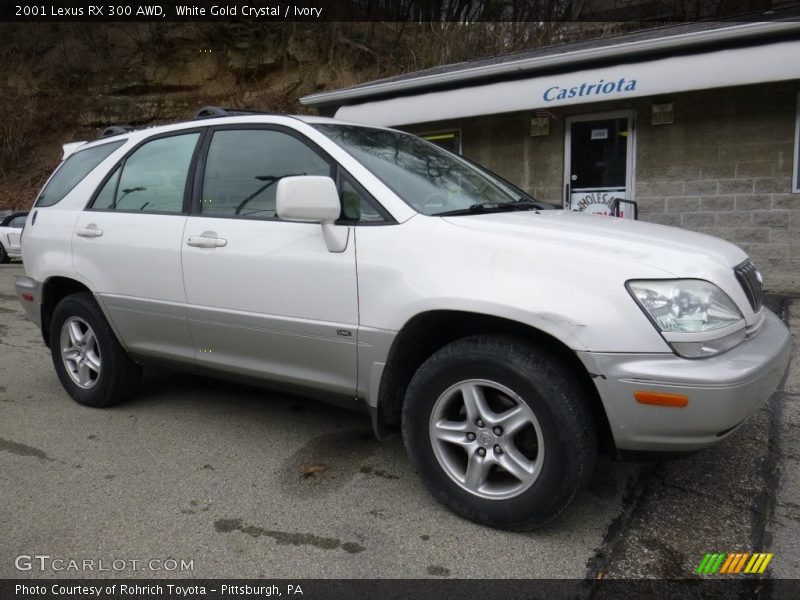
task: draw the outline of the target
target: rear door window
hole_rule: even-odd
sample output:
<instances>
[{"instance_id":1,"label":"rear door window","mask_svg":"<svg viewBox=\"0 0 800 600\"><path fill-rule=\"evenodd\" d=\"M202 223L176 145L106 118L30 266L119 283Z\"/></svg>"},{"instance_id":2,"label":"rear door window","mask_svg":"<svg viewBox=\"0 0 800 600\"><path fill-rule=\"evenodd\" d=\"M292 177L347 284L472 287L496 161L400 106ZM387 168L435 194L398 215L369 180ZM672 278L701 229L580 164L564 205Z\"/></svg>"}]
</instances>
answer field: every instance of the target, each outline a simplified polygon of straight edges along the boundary
<instances>
[{"instance_id":1,"label":"rear door window","mask_svg":"<svg viewBox=\"0 0 800 600\"><path fill-rule=\"evenodd\" d=\"M40 194L35 204L38 207L48 207L54 205L63 199L74 187L106 158L123 144L126 140L121 140L78 151L68 157L57 169Z\"/></svg>"},{"instance_id":2,"label":"rear door window","mask_svg":"<svg viewBox=\"0 0 800 600\"><path fill-rule=\"evenodd\" d=\"M142 145L126 158L123 163L111 174L97 195L92 206L93 209L133 212L182 213L190 165L200 134L196 132L154 139Z\"/></svg>"}]
</instances>

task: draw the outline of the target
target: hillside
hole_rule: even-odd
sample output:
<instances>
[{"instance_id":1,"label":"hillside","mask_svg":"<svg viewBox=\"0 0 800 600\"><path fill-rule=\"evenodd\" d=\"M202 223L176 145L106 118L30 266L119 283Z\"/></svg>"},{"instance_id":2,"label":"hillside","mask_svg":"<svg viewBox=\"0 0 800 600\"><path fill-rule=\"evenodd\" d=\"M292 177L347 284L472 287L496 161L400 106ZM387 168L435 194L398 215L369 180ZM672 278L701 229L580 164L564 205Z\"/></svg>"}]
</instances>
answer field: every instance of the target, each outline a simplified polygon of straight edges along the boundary
<instances>
[{"instance_id":1,"label":"hillside","mask_svg":"<svg viewBox=\"0 0 800 600\"><path fill-rule=\"evenodd\" d=\"M0 72L5 83L0 92L0 210L29 207L35 193L60 159L61 143L93 138L106 126L120 123L147 126L189 117L200 107L211 104L293 113L305 112L297 98L310 93L437 65L593 36L615 34L624 28L618 24L523 23L427 24L389 23L300 23L257 25L240 23L130 24L51 23L1 26Z\"/></svg>"}]
</instances>

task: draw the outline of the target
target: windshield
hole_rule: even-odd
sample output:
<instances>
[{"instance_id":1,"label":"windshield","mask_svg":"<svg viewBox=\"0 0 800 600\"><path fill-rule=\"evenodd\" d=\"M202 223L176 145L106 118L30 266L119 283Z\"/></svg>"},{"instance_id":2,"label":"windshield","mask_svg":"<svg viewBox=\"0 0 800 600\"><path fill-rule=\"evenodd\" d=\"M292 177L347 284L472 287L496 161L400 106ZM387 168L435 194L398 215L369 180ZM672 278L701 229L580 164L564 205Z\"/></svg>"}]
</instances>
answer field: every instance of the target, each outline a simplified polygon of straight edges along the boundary
<instances>
[{"instance_id":1,"label":"windshield","mask_svg":"<svg viewBox=\"0 0 800 600\"><path fill-rule=\"evenodd\" d=\"M468 211L477 207L486 210L522 200L528 201L533 200L521 191L484 170L474 166L467 161L416 136L402 132L358 126L333 124L315 124L314 126L350 153L416 211L428 215Z\"/></svg>"}]
</instances>

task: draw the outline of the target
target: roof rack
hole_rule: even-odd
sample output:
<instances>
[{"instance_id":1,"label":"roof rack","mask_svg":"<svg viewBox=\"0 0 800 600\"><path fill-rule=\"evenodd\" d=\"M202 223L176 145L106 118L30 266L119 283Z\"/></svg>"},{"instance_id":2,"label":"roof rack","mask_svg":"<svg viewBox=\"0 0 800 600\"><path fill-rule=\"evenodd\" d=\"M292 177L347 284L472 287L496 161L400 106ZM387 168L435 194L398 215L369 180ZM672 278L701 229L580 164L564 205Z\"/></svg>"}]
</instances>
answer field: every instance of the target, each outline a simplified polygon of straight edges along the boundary
<instances>
[{"instance_id":1,"label":"roof rack","mask_svg":"<svg viewBox=\"0 0 800 600\"><path fill-rule=\"evenodd\" d=\"M227 107L207 106L199 110L194 117L195 120L202 119L224 117L243 115L263 115L276 114L266 111L262 111L246 109L240 109Z\"/></svg>"},{"instance_id":2,"label":"roof rack","mask_svg":"<svg viewBox=\"0 0 800 600\"><path fill-rule=\"evenodd\" d=\"M110 126L103 130L98 139L100 139L119 135L127 133L134 130L134 128L130 126L124 125L116 125L114 126Z\"/></svg>"}]
</instances>

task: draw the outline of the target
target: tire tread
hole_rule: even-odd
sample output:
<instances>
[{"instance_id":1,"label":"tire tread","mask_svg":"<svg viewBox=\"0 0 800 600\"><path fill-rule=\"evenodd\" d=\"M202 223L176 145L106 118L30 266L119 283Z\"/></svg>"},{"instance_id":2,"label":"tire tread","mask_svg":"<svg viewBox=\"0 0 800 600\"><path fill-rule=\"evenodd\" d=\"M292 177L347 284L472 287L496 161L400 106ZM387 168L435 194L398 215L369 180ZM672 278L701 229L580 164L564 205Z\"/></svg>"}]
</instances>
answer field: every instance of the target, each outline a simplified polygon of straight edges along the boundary
<instances>
[{"instance_id":1,"label":"tire tread","mask_svg":"<svg viewBox=\"0 0 800 600\"><path fill-rule=\"evenodd\" d=\"M597 453L598 433L582 387L568 368L559 360L525 339L506 335L485 335L466 337L451 343L438 350L420 367L408 386L402 413L402 430L406 448L431 493L459 514L470 520L512 531L528 531L540 528L558 517L587 483L593 471ZM571 449L571 462L575 467L573 472L563 474L561 489L557 492L557 502L553 502L545 513L506 518L499 521L476 505L482 501L460 490L454 493L449 480L442 486L431 480L425 461L435 461L434 457L422 457L418 440L413 433L416 407L425 401L419 396L427 381L436 375L462 362L475 359L481 360L498 360L511 369L541 381L549 382L550 391L557 399L561 418L572 424L575 435ZM429 408L435 399L429 399Z\"/></svg>"},{"instance_id":2,"label":"tire tread","mask_svg":"<svg viewBox=\"0 0 800 600\"><path fill-rule=\"evenodd\" d=\"M141 368L133 362L119 342L114 332L94 298L90 292L79 292L66 297L59 302L54 311L50 323L50 342L52 358L59 378L63 386L76 402L88 406L99 408L107 407L120 403L132 396L135 392L141 376ZM100 345L103 363L100 381L91 390L84 390L73 383L66 371L60 354L59 343L62 323L72 315L83 317L90 324Z\"/></svg>"}]
</instances>

